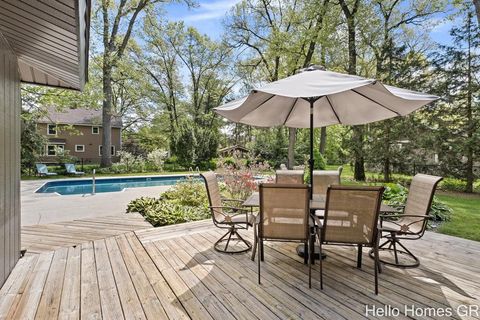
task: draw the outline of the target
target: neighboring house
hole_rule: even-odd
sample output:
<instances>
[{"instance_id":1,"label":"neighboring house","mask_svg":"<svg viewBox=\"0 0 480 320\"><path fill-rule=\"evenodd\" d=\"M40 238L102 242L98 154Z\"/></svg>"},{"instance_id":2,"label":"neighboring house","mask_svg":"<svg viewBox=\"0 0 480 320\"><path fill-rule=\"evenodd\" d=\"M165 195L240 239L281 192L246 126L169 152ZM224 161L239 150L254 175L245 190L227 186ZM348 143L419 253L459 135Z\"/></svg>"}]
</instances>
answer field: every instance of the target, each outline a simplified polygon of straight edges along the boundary
<instances>
[{"instance_id":1,"label":"neighboring house","mask_svg":"<svg viewBox=\"0 0 480 320\"><path fill-rule=\"evenodd\" d=\"M82 90L87 78L90 0L34 1L0 0L0 240L0 288L21 256L20 221L20 180L21 92L20 87L22 82L76 90Z\"/></svg>"},{"instance_id":2,"label":"neighboring house","mask_svg":"<svg viewBox=\"0 0 480 320\"><path fill-rule=\"evenodd\" d=\"M59 111L52 107L48 109L46 115L37 121L37 131L46 137L48 142L45 148L45 153L41 160L43 163L56 163L60 162L59 155L64 154L77 158L79 162L86 163L100 163L102 153L103 153L102 141L103 129L101 125L102 121L102 110L79 109L68 109ZM112 156L112 161L118 161L117 152L121 147L121 131L122 125L121 118L117 117L112 117L112 146L110 151Z\"/></svg>"},{"instance_id":3,"label":"neighboring house","mask_svg":"<svg viewBox=\"0 0 480 320\"><path fill-rule=\"evenodd\" d=\"M228 146L224 148L218 150L219 155L222 156L231 156L235 153L239 153L242 157L250 152L250 150L240 145L231 145L233 146Z\"/></svg>"}]
</instances>

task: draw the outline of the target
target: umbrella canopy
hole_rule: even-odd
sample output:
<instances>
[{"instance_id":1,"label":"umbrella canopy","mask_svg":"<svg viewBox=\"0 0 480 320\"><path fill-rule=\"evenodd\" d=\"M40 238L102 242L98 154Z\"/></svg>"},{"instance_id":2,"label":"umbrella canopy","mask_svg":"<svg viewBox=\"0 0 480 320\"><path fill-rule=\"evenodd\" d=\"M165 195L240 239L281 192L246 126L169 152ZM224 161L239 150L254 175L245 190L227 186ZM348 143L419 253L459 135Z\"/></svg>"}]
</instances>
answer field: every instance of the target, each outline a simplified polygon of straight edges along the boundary
<instances>
[{"instance_id":1,"label":"umbrella canopy","mask_svg":"<svg viewBox=\"0 0 480 320\"><path fill-rule=\"evenodd\" d=\"M384 85L373 79L367 79L356 76L321 70L313 66L306 69L301 73L273 82L254 90L246 97L228 103L214 109L219 114L232 121L249 125L263 127L284 126L296 128L310 128L310 155L309 166L310 186L312 182L314 163L313 148L313 128L337 124L356 125L369 123L408 114L440 97ZM312 189L309 197L313 198Z\"/></svg>"},{"instance_id":2,"label":"umbrella canopy","mask_svg":"<svg viewBox=\"0 0 480 320\"><path fill-rule=\"evenodd\" d=\"M285 126L296 128L310 128L310 108L313 101L313 127L321 127L336 124L356 125L369 123L398 116L404 116L437 99L437 96L407 90L385 85L373 79L366 79L362 77L315 69L306 69L307 71L273 82L252 91L248 96L228 103L214 109L217 113L234 122L263 127Z\"/></svg>"}]
</instances>

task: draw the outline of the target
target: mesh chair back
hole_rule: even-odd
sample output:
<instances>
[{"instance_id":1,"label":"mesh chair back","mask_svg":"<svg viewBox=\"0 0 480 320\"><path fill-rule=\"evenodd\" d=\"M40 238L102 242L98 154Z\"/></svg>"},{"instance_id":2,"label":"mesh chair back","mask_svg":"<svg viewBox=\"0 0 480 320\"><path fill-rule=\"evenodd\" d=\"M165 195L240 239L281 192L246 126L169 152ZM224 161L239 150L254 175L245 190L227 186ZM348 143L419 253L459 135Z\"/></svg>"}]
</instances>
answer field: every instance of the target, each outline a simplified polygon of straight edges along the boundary
<instances>
[{"instance_id":1,"label":"mesh chair back","mask_svg":"<svg viewBox=\"0 0 480 320\"><path fill-rule=\"evenodd\" d=\"M206 172L201 174L202 178L204 179L208 196L210 207L217 207L219 208L211 208L212 214L217 221L223 220L223 212L221 208L222 204L221 196L217 178L215 173L210 171L211 172Z\"/></svg>"},{"instance_id":2,"label":"mesh chair back","mask_svg":"<svg viewBox=\"0 0 480 320\"><path fill-rule=\"evenodd\" d=\"M332 186L327 190L327 197L324 221L323 238L324 242L358 244L373 245L377 231L377 225L381 200L384 188L380 187Z\"/></svg>"},{"instance_id":3,"label":"mesh chair back","mask_svg":"<svg viewBox=\"0 0 480 320\"><path fill-rule=\"evenodd\" d=\"M260 213L259 238L290 240L307 240L309 236L309 212L308 208L309 194L307 185L291 184L260 184Z\"/></svg>"},{"instance_id":4,"label":"mesh chair back","mask_svg":"<svg viewBox=\"0 0 480 320\"><path fill-rule=\"evenodd\" d=\"M412 180L409 191L404 212L407 215L423 215L428 216L435 191L438 184L443 178L441 177L422 174L416 174ZM423 232L426 225L426 221L419 220L419 218L411 217L403 217L401 223L409 226L409 232L414 233L419 233Z\"/></svg>"},{"instance_id":5,"label":"mesh chair back","mask_svg":"<svg viewBox=\"0 0 480 320\"><path fill-rule=\"evenodd\" d=\"M304 171L302 170L277 170L276 173L276 183L281 184L303 184L304 182Z\"/></svg>"},{"instance_id":6,"label":"mesh chair back","mask_svg":"<svg viewBox=\"0 0 480 320\"><path fill-rule=\"evenodd\" d=\"M326 195L327 191L329 185L340 185L340 171L331 170L323 170L319 171L313 171L313 194L318 195Z\"/></svg>"}]
</instances>

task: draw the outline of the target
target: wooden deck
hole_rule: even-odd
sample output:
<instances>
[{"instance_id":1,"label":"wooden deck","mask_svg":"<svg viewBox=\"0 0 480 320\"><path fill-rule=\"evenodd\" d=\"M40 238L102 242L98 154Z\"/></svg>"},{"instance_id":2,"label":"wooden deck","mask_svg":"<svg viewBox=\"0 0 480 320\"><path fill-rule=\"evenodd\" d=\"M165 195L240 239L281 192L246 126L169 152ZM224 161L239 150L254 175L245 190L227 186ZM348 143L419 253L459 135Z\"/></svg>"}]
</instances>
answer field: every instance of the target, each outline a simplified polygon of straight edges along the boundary
<instances>
[{"instance_id":1,"label":"wooden deck","mask_svg":"<svg viewBox=\"0 0 480 320\"><path fill-rule=\"evenodd\" d=\"M99 239L102 239L131 231L152 228L152 225L146 221L139 213L111 216L80 219L72 221L61 222L41 225L23 226L21 229L21 237L22 249L26 249L28 254L36 254L50 252L64 247L68 247Z\"/></svg>"},{"instance_id":2,"label":"wooden deck","mask_svg":"<svg viewBox=\"0 0 480 320\"><path fill-rule=\"evenodd\" d=\"M385 319L419 318L424 319L468 319L456 313L456 308L461 305L478 305L480 296L480 243L427 232L423 239L409 244L413 251L423 257L421 268L405 270L386 267L380 277L380 295L374 296L372 260L364 253L364 267L360 270L355 268L356 254L354 248L333 247L327 248L328 257L324 264L324 291L319 290L318 265L314 266L313 289L308 289L308 269L295 253L295 244L267 242L262 270L262 285L257 285L257 263L251 261L249 254L235 255L220 254L212 249L212 244L222 234L208 221L130 232L86 242L75 247L70 246L46 253L31 255L22 258L0 292L0 318L5 319L87 319L303 319L365 319L366 306L382 308L386 305L400 310L402 314L396 317L392 315L378 318ZM453 316L444 318L431 315L403 315L405 305L413 305L419 310L430 308L453 308ZM250 231L245 236L253 236Z\"/></svg>"}]
</instances>

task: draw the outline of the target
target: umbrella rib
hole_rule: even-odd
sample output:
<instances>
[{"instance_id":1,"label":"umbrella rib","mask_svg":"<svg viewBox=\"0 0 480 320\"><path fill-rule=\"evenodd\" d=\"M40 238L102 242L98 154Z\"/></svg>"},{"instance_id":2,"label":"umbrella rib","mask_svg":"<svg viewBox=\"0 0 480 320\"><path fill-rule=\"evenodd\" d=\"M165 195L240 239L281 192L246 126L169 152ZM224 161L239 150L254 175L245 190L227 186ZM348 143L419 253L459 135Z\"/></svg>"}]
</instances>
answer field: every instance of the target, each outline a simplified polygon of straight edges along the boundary
<instances>
[{"instance_id":1,"label":"umbrella rib","mask_svg":"<svg viewBox=\"0 0 480 320\"><path fill-rule=\"evenodd\" d=\"M293 103L289 112L285 120L283 125L286 125L287 121L288 121L291 114L295 108L295 106L298 100L298 98L296 98Z\"/></svg>"},{"instance_id":2,"label":"umbrella rib","mask_svg":"<svg viewBox=\"0 0 480 320\"><path fill-rule=\"evenodd\" d=\"M398 116L403 116L398 112L396 111L391 109L380 103L367 96L366 95L359 92L354 89L352 89L352 91L365 98L376 104L377 104L387 110L391 112L396 114Z\"/></svg>"},{"instance_id":3,"label":"umbrella rib","mask_svg":"<svg viewBox=\"0 0 480 320\"><path fill-rule=\"evenodd\" d=\"M341 123L341 122L338 115L333 107L333 105L329 97L327 96L329 95L325 96L329 104L331 109L335 116L339 124Z\"/></svg>"}]
</instances>

